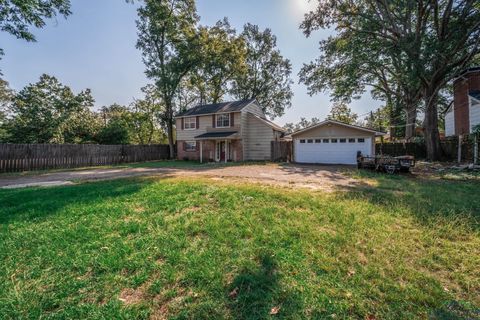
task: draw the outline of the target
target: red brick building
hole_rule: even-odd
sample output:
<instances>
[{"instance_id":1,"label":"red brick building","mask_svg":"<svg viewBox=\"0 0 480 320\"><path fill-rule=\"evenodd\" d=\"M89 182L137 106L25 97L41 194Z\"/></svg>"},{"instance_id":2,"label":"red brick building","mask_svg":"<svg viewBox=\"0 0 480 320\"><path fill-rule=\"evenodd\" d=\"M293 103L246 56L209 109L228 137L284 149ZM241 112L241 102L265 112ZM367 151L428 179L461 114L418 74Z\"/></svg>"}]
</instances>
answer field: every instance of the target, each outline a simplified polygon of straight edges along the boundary
<instances>
[{"instance_id":1,"label":"red brick building","mask_svg":"<svg viewBox=\"0 0 480 320\"><path fill-rule=\"evenodd\" d=\"M468 134L472 132L474 127L480 124L480 67L475 67L466 70L456 78L453 85L454 87L454 102L446 112L445 117L445 135L448 136Z\"/></svg>"}]
</instances>

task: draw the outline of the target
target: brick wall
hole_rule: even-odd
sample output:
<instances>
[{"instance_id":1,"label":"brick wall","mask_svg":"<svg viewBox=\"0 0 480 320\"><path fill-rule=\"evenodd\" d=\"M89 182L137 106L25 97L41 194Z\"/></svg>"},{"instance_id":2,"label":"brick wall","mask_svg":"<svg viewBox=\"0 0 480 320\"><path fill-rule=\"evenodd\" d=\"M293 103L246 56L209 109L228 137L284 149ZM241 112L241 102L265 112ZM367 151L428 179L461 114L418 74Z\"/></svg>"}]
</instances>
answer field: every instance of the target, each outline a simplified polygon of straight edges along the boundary
<instances>
[{"instance_id":1,"label":"brick wall","mask_svg":"<svg viewBox=\"0 0 480 320\"><path fill-rule=\"evenodd\" d=\"M241 140L233 140L231 146L232 152L232 156L234 161L243 161L243 145Z\"/></svg>"},{"instance_id":2,"label":"brick wall","mask_svg":"<svg viewBox=\"0 0 480 320\"><path fill-rule=\"evenodd\" d=\"M201 142L197 141L197 151L184 151L184 141L180 140L177 140L178 151L177 152L177 159L182 160L186 159L191 160L200 160L200 143ZM215 161L215 141L203 141L203 161L206 162L211 161ZM239 140L234 140L231 144L231 156L234 161L243 161L243 143Z\"/></svg>"},{"instance_id":3,"label":"brick wall","mask_svg":"<svg viewBox=\"0 0 480 320\"><path fill-rule=\"evenodd\" d=\"M454 111L455 133L456 135L467 134L469 133L469 100L468 95L469 91L474 90L480 90L480 70L473 72L467 73L459 78L454 82Z\"/></svg>"}]
</instances>

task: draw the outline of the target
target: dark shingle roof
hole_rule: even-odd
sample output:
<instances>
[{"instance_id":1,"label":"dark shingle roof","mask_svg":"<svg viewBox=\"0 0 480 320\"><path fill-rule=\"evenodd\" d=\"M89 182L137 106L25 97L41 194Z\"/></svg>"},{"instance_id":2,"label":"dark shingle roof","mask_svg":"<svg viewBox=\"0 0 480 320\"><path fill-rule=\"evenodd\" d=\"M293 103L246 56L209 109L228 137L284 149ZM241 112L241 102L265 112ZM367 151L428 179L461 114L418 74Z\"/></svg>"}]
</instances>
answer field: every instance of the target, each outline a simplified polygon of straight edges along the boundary
<instances>
[{"instance_id":1,"label":"dark shingle roof","mask_svg":"<svg viewBox=\"0 0 480 320\"><path fill-rule=\"evenodd\" d=\"M214 104L200 105L194 107L184 112L178 114L177 117L192 116L197 115L218 113L219 112L236 112L240 111L245 107L255 101L255 99L249 99L251 100L246 100L227 102L218 103Z\"/></svg>"},{"instance_id":2,"label":"dark shingle roof","mask_svg":"<svg viewBox=\"0 0 480 320\"><path fill-rule=\"evenodd\" d=\"M470 90L469 93L470 96L478 100L480 100L480 90Z\"/></svg>"},{"instance_id":3,"label":"dark shingle roof","mask_svg":"<svg viewBox=\"0 0 480 320\"><path fill-rule=\"evenodd\" d=\"M195 139L214 138L224 138L229 137L233 135L239 133L236 131L230 131L228 132L208 132L201 135L195 137Z\"/></svg>"}]
</instances>

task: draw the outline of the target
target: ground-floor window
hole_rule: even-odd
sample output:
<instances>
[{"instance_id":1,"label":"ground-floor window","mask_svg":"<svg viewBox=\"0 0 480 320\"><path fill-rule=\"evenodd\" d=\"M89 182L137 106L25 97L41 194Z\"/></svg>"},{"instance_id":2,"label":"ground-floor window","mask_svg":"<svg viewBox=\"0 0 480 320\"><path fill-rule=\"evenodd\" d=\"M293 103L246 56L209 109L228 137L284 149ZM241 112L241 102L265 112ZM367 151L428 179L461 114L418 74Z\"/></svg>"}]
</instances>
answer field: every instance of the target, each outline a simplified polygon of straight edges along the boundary
<instances>
[{"instance_id":1,"label":"ground-floor window","mask_svg":"<svg viewBox=\"0 0 480 320\"><path fill-rule=\"evenodd\" d=\"M185 151L196 151L196 141L188 141L186 142L185 143Z\"/></svg>"}]
</instances>

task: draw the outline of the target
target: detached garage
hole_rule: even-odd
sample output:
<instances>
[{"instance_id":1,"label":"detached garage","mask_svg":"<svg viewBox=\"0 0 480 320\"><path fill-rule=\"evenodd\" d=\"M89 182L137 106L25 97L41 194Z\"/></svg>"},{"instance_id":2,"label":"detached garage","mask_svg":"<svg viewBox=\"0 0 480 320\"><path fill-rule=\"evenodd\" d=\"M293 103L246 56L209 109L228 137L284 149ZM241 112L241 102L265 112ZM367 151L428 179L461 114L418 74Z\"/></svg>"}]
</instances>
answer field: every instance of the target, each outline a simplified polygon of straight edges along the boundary
<instances>
[{"instance_id":1,"label":"detached garage","mask_svg":"<svg viewBox=\"0 0 480 320\"><path fill-rule=\"evenodd\" d=\"M360 151L363 155L368 156L375 155L375 137L385 134L368 128L347 124L332 120L327 120L318 124L302 130L292 133L294 161L298 163L344 164L354 165L356 162L357 152Z\"/></svg>"}]
</instances>

